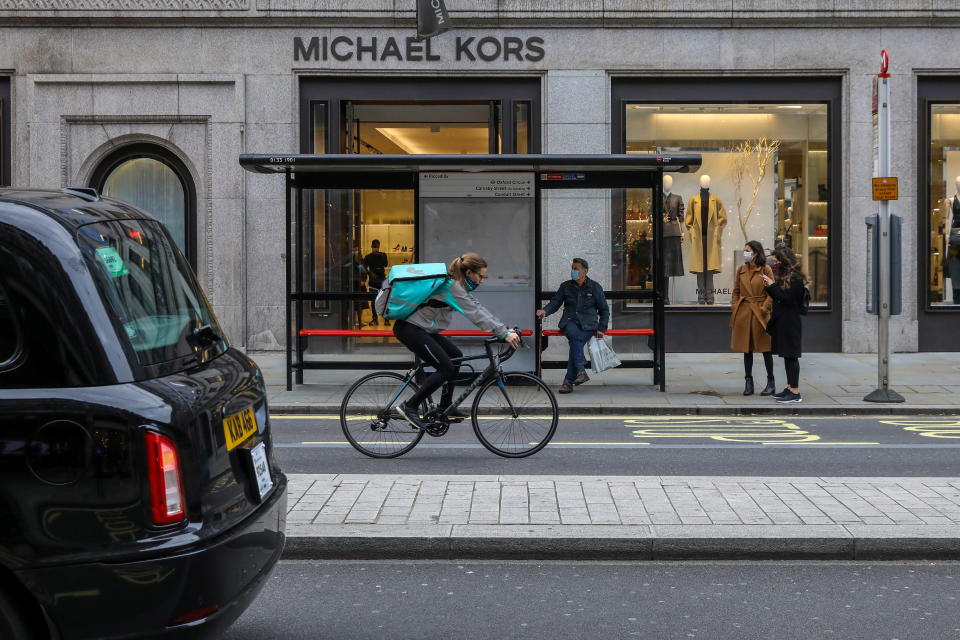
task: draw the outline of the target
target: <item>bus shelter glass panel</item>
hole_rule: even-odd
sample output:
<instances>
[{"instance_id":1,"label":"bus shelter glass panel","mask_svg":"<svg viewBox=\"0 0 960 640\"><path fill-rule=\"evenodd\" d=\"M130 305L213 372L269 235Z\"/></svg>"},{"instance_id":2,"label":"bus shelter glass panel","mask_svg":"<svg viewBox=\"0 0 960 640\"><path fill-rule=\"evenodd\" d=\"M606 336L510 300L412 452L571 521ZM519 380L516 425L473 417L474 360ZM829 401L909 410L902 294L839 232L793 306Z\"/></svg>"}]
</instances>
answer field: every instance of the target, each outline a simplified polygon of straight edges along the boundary
<instances>
[{"instance_id":1,"label":"bus shelter glass panel","mask_svg":"<svg viewBox=\"0 0 960 640\"><path fill-rule=\"evenodd\" d=\"M550 218L566 211L564 228L548 228L545 232L553 237L549 250L549 277L544 280L544 290L553 294L568 277L574 258L585 258L589 266L587 277L599 283L604 291L616 293L606 301L610 311L609 329L653 329L653 234L648 215L645 220L615 216L611 228L603 224L603 211L610 211L611 206L622 212L627 193L648 203L653 202L653 188L631 189L558 189L545 192L546 209ZM612 339L614 349L622 353L647 355L651 351L647 336L618 336ZM568 352L567 340L561 338L550 342L548 352L543 358L548 360L566 359ZM545 327L554 328L563 309L549 318ZM635 291L644 297L630 298L629 294ZM605 249L609 241L611 250Z\"/></svg>"},{"instance_id":2,"label":"bus shelter glass panel","mask_svg":"<svg viewBox=\"0 0 960 640\"><path fill-rule=\"evenodd\" d=\"M960 306L960 104L933 104L931 108L930 121L931 131L929 200L930 204L929 221L929 236L927 274L929 306L936 308Z\"/></svg>"},{"instance_id":3,"label":"bus shelter glass panel","mask_svg":"<svg viewBox=\"0 0 960 640\"><path fill-rule=\"evenodd\" d=\"M828 105L816 103L776 104L660 104L639 103L626 105L626 153L667 155L692 152L702 154L702 167L695 174L668 174L664 179L664 211L653 212L650 191L628 190L616 206L622 207L622 237L615 236L615 243L624 242L622 277L627 289L650 289L652 276L650 246L651 216L663 217L662 242L668 301L675 307L707 308L730 303L737 269L743 262L742 254L746 241L757 240L769 251L780 242L795 250L809 279L813 305L829 304L829 269L830 201L828 131Z\"/></svg>"},{"instance_id":4,"label":"bus shelter glass panel","mask_svg":"<svg viewBox=\"0 0 960 640\"><path fill-rule=\"evenodd\" d=\"M534 329L536 302L536 274L534 270L534 228L536 207L532 173L425 173L420 174L420 261L449 263L457 257L469 252L480 254L488 262L488 279L472 293L480 303L509 327ZM536 366L533 348L517 352L504 367L509 370L534 371ZM465 353L482 353L481 339L464 338L456 340ZM455 314L450 329L476 329L474 325L462 315Z\"/></svg>"},{"instance_id":5,"label":"bus shelter glass panel","mask_svg":"<svg viewBox=\"0 0 960 640\"><path fill-rule=\"evenodd\" d=\"M412 263L416 252L414 228L414 191L409 189L328 189L303 191L304 224L301 238L310 259L303 274L305 289L309 294L376 293L394 265ZM392 328L390 322L376 315L371 301L330 298L302 301L303 328L374 331ZM325 338L306 340L307 354L353 353L370 359L387 351L404 355L396 341L390 338Z\"/></svg>"}]
</instances>

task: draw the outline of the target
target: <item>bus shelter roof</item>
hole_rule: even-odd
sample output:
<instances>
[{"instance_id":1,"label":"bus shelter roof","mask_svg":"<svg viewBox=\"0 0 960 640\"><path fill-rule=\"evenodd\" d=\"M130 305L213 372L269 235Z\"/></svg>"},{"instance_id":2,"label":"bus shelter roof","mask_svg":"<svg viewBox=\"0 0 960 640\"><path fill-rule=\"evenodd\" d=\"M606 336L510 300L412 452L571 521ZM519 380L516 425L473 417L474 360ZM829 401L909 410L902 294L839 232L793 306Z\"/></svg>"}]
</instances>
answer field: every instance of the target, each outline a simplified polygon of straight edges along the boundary
<instances>
[{"instance_id":1,"label":"bus shelter roof","mask_svg":"<svg viewBox=\"0 0 960 640\"><path fill-rule=\"evenodd\" d=\"M574 188L642 186L651 183L658 172L693 173L701 167L700 154L667 155L637 154L594 154L590 155L536 154L433 155L423 154L305 154L293 155L271 154L245 154L240 156L240 165L250 172L290 174L296 184L307 188L332 179L338 182L327 186L347 186L357 180L369 186L380 180L388 182L414 180L419 172L534 172L540 175L539 186L549 188Z\"/></svg>"}]
</instances>

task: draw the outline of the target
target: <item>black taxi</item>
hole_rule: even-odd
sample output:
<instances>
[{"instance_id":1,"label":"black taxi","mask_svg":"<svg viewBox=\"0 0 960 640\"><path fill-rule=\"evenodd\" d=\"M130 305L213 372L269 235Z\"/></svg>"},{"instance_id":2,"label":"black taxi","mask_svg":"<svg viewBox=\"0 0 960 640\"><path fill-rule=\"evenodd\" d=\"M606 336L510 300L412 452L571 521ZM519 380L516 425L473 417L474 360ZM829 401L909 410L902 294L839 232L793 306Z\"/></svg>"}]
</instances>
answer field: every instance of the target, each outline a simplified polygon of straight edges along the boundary
<instances>
[{"instance_id":1,"label":"black taxi","mask_svg":"<svg viewBox=\"0 0 960 640\"><path fill-rule=\"evenodd\" d=\"M286 479L274 460L264 378L254 362L228 344L191 269L164 227L145 212L87 189L52 191L0 189L0 639L15 640L38 638L216 637L251 604L280 556L285 538Z\"/></svg>"}]
</instances>

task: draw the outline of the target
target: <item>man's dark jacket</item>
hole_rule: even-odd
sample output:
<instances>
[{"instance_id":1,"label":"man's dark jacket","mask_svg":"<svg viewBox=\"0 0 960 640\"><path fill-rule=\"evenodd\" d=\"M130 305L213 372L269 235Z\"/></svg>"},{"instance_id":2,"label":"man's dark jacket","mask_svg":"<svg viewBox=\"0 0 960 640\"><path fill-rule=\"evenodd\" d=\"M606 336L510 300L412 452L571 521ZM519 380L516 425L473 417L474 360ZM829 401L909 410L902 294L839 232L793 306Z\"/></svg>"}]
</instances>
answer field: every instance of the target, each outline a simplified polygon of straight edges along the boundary
<instances>
[{"instance_id":1,"label":"man's dark jacket","mask_svg":"<svg viewBox=\"0 0 960 640\"><path fill-rule=\"evenodd\" d=\"M544 308L545 313L549 315L557 311L563 304L564 310L558 326L562 330L570 321L575 320L583 331L598 331L605 332L608 326L609 318L609 309L601 285L587 277L583 285L579 286L575 280L569 280L561 284L557 292Z\"/></svg>"}]
</instances>

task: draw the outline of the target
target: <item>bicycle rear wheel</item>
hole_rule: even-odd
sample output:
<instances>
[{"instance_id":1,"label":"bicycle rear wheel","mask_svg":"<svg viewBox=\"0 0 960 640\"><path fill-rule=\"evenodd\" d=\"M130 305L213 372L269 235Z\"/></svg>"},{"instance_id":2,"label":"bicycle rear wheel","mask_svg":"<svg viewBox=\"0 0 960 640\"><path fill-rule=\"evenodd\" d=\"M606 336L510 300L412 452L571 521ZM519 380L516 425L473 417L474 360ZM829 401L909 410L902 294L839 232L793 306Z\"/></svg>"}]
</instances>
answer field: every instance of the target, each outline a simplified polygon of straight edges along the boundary
<instances>
[{"instance_id":1,"label":"bicycle rear wheel","mask_svg":"<svg viewBox=\"0 0 960 640\"><path fill-rule=\"evenodd\" d=\"M341 404L340 420L343 433L352 446L365 455L376 458L392 458L400 456L412 449L424 435L423 431L415 429L395 411L395 407L409 398L419 389L413 381L404 386L405 377L392 372L377 372L365 376L355 382L346 393Z\"/></svg>"},{"instance_id":2,"label":"bicycle rear wheel","mask_svg":"<svg viewBox=\"0 0 960 640\"><path fill-rule=\"evenodd\" d=\"M559 411L555 396L542 380L531 374L519 372L503 373L503 386L496 377L484 384L477 393L472 408L472 421L474 432L481 443L490 451L503 457L518 458L529 456L545 447L553 437L559 420Z\"/></svg>"}]
</instances>

